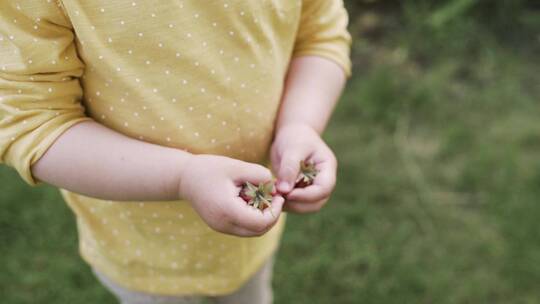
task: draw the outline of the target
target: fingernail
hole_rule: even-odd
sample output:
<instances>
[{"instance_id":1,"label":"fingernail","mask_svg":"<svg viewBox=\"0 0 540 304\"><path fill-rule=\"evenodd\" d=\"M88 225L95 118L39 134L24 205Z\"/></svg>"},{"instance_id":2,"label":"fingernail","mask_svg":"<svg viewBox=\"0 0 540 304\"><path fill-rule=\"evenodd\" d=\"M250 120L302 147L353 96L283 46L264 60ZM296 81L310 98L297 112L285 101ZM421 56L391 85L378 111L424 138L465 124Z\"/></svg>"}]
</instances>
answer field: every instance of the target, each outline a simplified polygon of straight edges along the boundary
<instances>
[{"instance_id":1,"label":"fingernail","mask_svg":"<svg viewBox=\"0 0 540 304\"><path fill-rule=\"evenodd\" d=\"M290 187L288 183L284 181L283 181L279 183L279 188L280 188L284 191L288 191Z\"/></svg>"}]
</instances>

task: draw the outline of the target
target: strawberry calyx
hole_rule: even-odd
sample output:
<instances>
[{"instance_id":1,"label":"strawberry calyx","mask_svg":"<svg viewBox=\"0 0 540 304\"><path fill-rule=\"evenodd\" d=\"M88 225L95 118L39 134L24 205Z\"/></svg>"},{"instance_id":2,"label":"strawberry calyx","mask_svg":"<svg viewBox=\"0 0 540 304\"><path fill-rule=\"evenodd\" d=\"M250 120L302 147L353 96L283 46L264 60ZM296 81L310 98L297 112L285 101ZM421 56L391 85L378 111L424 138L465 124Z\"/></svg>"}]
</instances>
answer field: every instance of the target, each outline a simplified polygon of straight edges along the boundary
<instances>
[{"instance_id":1,"label":"strawberry calyx","mask_svg":"<svg viewBox=\"0 0 540 304\"><path fill-rule=\"evenodd\" d=\"M258 185L255 185L249 182L245 182L242 186L239 196L249 205L261 210L271 207L272 201L273 196L276 192L273 181L269 181ZM274 216L271 209L270 210L273 216Z\"/></svg>"},{"instance_id":2,"label":"strawberry calyx","mask_svg":"<svg viewBox=\"0 0 540 304\"><path fill-rule=\"evenodd\" d=\"M319 172L320 171L315 168L315 166L313 162L309 162L302 160L300 164L300 172L295 183L295 187L298 188L304 188L313 184L313 182L316 176Z\"/></svg>"}]
</instances>

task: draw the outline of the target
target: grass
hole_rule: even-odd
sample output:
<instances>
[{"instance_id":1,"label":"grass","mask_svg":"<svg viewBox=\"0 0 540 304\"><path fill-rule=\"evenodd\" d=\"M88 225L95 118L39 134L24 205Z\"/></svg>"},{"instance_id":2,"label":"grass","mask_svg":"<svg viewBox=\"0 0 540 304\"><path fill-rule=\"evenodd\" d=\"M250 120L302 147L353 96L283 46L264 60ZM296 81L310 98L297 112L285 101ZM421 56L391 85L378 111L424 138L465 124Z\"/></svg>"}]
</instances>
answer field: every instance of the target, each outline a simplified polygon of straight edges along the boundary
<instances>
[{"instance_id":1,"label":"grass","mask_svg":"<svg viewBox=\"0 0 540 304\"><path fill-rule=\"evenodd\" d=\"M351 30L356 38L354 48L355 76L349 83L325 136L340 160L339 183L330 203L320 214L306 216L291 215L276 265L274 280L276 303L540 303L540 259L540 204L540 106L540 58L532 55L540 49L536 20L527 11L525 20L534 27L500 29L505 20L487 22L473 10L456 17L447 17L422 1L395 7L368 6L351 24ZM0 255L3 259L0 275L0 291L3 303L114 303L113 299L96 281L78 255L74 218L55 189L50 187L31 188L25 185L10 168L0 167ZM433 19L445 21L441 28L420 21Z\"/></svg>"}]
</instances>

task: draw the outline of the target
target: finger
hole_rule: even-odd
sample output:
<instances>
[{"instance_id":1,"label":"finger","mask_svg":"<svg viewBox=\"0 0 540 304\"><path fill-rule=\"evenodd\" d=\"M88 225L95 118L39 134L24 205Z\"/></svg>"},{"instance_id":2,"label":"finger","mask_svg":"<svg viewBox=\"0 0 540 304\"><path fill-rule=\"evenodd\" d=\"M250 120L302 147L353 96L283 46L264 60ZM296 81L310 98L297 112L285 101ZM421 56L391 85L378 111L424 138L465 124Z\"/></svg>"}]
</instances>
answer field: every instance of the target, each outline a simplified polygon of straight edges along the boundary
<instances>
[{"instance_id":1,"label":"finger","mask_svg":"<svg viewBox=\"0 0 540 304\"><path fill-rule=\"evenodd\" d=\"M256 233L262 234L270 229L277 220L279 218L284 200L281 196L276 196L272 199L271 212L268 208L263 211L248 205L244 200L238 197L232 202L230 212L230 221L234 224L241 227Z\"/></svg>"},{"instance_id":2,"label":"finger","mask_svg":"<svg viewBox=\"0 0 540 304\"><path fill-rule=\"evenodd\" d=\"M222 233L235 236L242 237L255 237L260 235L260 234L247 229L233 223L229 223L228 225L219 229L213 229L215 230Z\"/></svg>"},{"instance_id":3,"label":"finger","mask_svg":"<svg viewBox=\"0 0 540 304\"><path fill-rule=\"evenodd\" d=\"M296 150L291 151L287 151L282 157L279 166L278 176L278 181L277 188L280 193L289 193L293 188L296 180L300 171L300 162L308 157L302 151Z\"/></svg>"},{"instance_id":4,"label":"finger","mask_svg":"<svg viewBox=\"0 0 540 304\"><path fill-rule=\"evenodd\" d=\"M263 231L265 232L271 229L278 220L281 214L282 210L285 200L281 195L276 195L272 197L271 205L264 209L262 212L263 220L262 218L263 224L268 228ZM253 208L256 211L260 212L260 210Z\"/></svg>"},{"instance_id":5,"label":"finger","mask_svg":"<svg viewBox=\"0 0 540 304\"><path fill-rule=\"evenodd\" d=\"M288 201L284 204L283 211L297 213L301 214L312 213L318 212L328 201L328 199L324 199L319 201L311 203L300 202L294 201Z\"/></svg>"},{"instance_id":6,"label":"finger","mask_svg":"<svg viewBox=\"0 0 540 304\"><path fill-rule=\"evenodd\" d=\"M272 197L272 203L270 207L263 210L263 213L267 218L269 214L270 215L273 221L276 223L282 211L285 200L282 196L278 195Z\"/></svg>"},{"instance_id":7,"label":"finger","mask_svg":"<svg viewBox=\"0 0 540 304\"><path fill-rule=\"evenodd\" d=\"M279 166L281 159L281 158L278 152L277 153L277 148L275 148L274 145L271 149L270 157L271 165L271 166L273 173L277 175L279 170Z\"/></svg>"},{"instance_id":8,"label":"finger","mask_svg":"<svg viewBox=\"0 0 540 304\"><path fill-rule=\"evenodd\" d=\"M272 174L270 170L262 165L250 163L239 161L237 166L234 167L234 173L233 171L234 181L239 185L240 185L246 182L249 182L257 185L265 182L272 181Z\"/></svg>"},{"instance_id":9,"label":"finger","mask_svg":"<svg viewBox=\"0 0 540 304\"><path fill-rule=\"evenodd\" d=\"M336 159L331 152L327 155L323 155L321 160L316 162L316 167L319 171L314 181L313 185L321 185L322 187L326 187L331 190L334 188L336 181L337 163Z\"/></svg>"},{"instance_id":10,"label":"finger","mask_svg":"<svg viewBox=\"0 0 540 304\"><path fill-rule=\"evenodd\" d=\"M283 206L285 201L283 197L279 196L275 196L272 201L271 206L262 210L263 218L264 216L266 224L262 224L267 227L258 231L248 230L255 236L260 236L272 229L279 219L279 217L281 214ZM254 209L256 208L250 207L259 213L261 211Z\"/></svg>"},{"instance_id":11,"label":"finger","mask_svg":"<svg viewBox=\"0 0 540 304\"><path fill-rule=\"evenodd\" d=\"M331 192L332 191L326 188L319 185L314 184L303 188L296 188L287 194L286 195L286 199L292 201L307 202L312 203L324 199L328 198Z\"/></svg>"},{"instance_id":12,"label":"finger","mask_svg":"<svg viewBox=\"0 0 540 304\"><path fill-rule=\"evenodd\" d=\"M238 225L233 223L230 229L230 233L227 233L235 236L244 237L257 237L261 235L261 233L250 230Z\"/></svg>"},{"instance_id":13,"label":"finger","mask_svg":"<svg viewBox=\"0 0 540 304\"><path fill-rule=\"evenodd\" d=\"M222 219L219 223L218 225L213 225L210 223L208 223L208 226L212 229L218 232L230 235L242 237L251 237L259 235L256 232L249 230L234 223L229 220L224 220Z\"/></svg>"},{"instance_id":14,"label":"finger","mask_svg":"<svg viewBox=\"0 0 540 304\"><path fill-rule=\"evenodd\" d=\"M336 166L334 162L330 159L317 164L315 165L319 171L313 182L313 184L304 188L294 188L291 192L287 194L287 200L311 202L317 201L328 198L333 190L335 186L336 180Z\"/></svg>"},{"instance_id":15,"label":"finger","mask_svg":"<svg viewBox=\"0 0 540 304\"><path fill-rule=\"evenodd\" d=\"M233 233L235 235L243 237L257 237L262 235L272 229L277 222L282 211L283 206L285 201L282 196L275 196L272 201L272 204L270 208L266 208L262 213L264 218L268 218L268 222L265 228L259 231L254 231L245 227L241 224L238 224L233 222L231 223L232 227L231 230ZM260 213L260 210L250 207L251 208Z\"/></svg>"}]
</instances>

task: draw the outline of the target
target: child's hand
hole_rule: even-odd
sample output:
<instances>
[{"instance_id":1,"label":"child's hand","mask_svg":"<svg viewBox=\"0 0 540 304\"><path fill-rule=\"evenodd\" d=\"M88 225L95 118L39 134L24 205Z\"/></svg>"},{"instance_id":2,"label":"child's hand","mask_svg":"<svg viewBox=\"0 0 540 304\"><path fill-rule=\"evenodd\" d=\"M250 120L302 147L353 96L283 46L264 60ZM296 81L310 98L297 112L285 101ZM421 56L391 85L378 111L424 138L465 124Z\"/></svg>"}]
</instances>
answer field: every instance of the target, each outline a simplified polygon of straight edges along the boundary
<instances>
[{"instance_id":1,"label":"child's hand","mask_svg":"<svg viewBox=\"0 0 540 304\"><path fill-rule=\"evenodd\" d=\"M183 168L179 190L180 197L184 198L190 202L195 210L208 225L213 229L220 232L240 236L259 236L268 231L278 220L284 201L283 197L279 195L273 196L272 206L262 211L248 205L239 195L243 183L247 181L256 184L273 180L271 172L263 166L221 156L209 155L192 155Z\"/></svg>"},{"instance_id":2,"label":"child's hand","mask_svg":"<svg viewBox=\"0 0 540 304\"><path fill-rule=\"evenodd\" d=\"M307 125L299 124L281 126L271 147L271 157L273 169L277 174L277 190L286 197L286 201L284 210L300 213L318 212L329 198L334 188L336 180L337 161L331 149L326 145L317 132ZM302 188L294 188L295 183L300 171L300 162L303 160L308 160L313 162L319 171L314 180L312 185Z\"/></svg>"}]
</instances>

